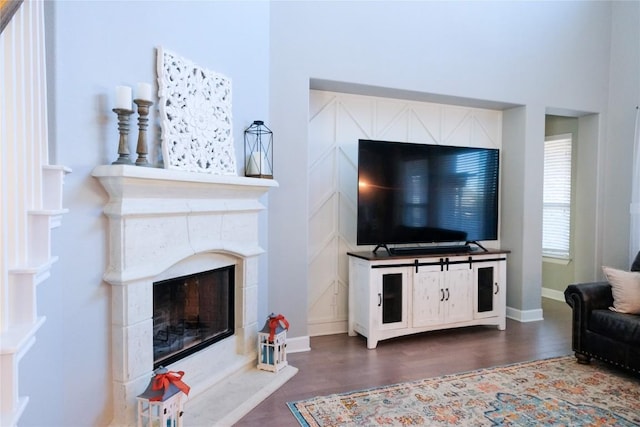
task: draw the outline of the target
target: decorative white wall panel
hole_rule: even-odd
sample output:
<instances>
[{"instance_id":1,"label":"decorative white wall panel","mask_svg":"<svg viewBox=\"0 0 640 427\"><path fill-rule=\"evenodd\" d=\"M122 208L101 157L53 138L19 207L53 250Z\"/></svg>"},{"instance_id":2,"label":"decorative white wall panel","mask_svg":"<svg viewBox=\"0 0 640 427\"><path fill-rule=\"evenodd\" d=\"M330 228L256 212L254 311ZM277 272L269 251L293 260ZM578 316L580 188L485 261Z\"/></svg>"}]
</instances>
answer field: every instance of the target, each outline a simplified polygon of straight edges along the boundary
<instances>
[{"instance_id":1,"label":"decorative white wall panel","mask_svg":"<svg viewBox=\"0 0 640 427\"><path fill-rule=\"evenodd\" d=\"M412 101L312 90L310 94L309 137L309 192L308 327L310 336L347 332L348 259L345 252L356 250L368 250L372 248L357 248L356 243L357 170L357 139L366 139L446 145L501 148L502 111Z\"/></svg>"}]
</instances>

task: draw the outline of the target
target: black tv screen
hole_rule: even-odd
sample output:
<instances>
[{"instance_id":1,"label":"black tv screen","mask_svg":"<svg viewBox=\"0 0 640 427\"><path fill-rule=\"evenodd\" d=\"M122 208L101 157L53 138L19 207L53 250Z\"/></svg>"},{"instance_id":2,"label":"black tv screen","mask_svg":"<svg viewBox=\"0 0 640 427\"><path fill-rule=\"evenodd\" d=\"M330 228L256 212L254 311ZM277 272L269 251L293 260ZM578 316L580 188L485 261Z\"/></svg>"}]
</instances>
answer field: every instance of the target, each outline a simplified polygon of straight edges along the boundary
<instances>
[{"instance_id":1,"label":"black tv screen","mask_svg":"<svg viewBox=\"0 0 640 427\"><path fill-rule=\"evenodd\" d=\"M497 240L498 222L499 149L461 147L366 140L359 140L358 163L357 245L411 244L449 242L475 242L485 240Z\"/></svg>"}]
</instances>

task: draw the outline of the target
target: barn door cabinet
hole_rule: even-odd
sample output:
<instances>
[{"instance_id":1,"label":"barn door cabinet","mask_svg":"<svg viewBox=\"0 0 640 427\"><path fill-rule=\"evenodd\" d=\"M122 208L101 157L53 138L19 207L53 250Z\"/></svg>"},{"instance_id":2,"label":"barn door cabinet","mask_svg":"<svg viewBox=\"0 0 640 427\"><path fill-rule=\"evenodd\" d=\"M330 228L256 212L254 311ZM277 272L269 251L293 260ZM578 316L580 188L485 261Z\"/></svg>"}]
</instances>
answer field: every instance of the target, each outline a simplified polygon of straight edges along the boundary
<instances>
[{"instance_id":1,"label":"barn door cabinet","mask_svg":"<svg viewBox=\"0 0 640 427\"><path fill-rule=\"evenodd\" d=\"M489 250L491 251L466 254L447 254L412 256L398 256L368 252L349 252L349 309L348 332L351 337L360 334L367 338L367 348L376 348L378 341L409 334L449 328L479 325L495 325L500 331L506 328L506 251Z\"/></svg>"}]
</instances>

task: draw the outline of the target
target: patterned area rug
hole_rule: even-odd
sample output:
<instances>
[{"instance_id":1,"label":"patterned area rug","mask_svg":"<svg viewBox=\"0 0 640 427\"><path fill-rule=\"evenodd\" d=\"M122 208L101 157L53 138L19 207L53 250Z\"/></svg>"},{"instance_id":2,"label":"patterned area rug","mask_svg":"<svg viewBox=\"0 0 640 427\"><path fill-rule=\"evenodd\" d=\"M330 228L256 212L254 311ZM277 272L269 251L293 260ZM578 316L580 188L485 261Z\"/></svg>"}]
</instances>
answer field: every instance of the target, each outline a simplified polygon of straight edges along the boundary
<instances>
[{"instance_id":1,"label":"patterned area rug","mask_svg":"<svg viewBox=\"0 0 640 427\"><path fill-rule=\"evenodd\" d=\"M590 365L578 365L572 355L487 369L365 390L320 397L288 403L289 408L302 426L424 426L640 426L640 378L627 375L594 362Z\"/></svg>"}]
</instances>

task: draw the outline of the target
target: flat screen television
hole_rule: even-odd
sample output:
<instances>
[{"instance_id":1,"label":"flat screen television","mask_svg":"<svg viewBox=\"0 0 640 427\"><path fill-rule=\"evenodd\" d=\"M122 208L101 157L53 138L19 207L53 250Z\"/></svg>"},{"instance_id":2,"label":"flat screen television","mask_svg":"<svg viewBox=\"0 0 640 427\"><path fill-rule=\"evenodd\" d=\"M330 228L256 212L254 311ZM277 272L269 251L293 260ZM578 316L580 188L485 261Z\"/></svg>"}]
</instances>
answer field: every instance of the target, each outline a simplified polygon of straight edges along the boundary
<instances>
[{"instance_id":1,"label":"flat screen television","mask_svg":"<svg viewBox=\"0 0 640 427\"><path fill-rule=\"evenodd\" d=\"M448 146L367 140L359 140L358 149L357 245L376 245L375 252L380 246L391 253L440 251L447 250L470 250L469 242L484 248L478 241L498 240L498 217L499 149ZM387 245L404 245L392 249Z\"/></svg>"}]
</instances>

